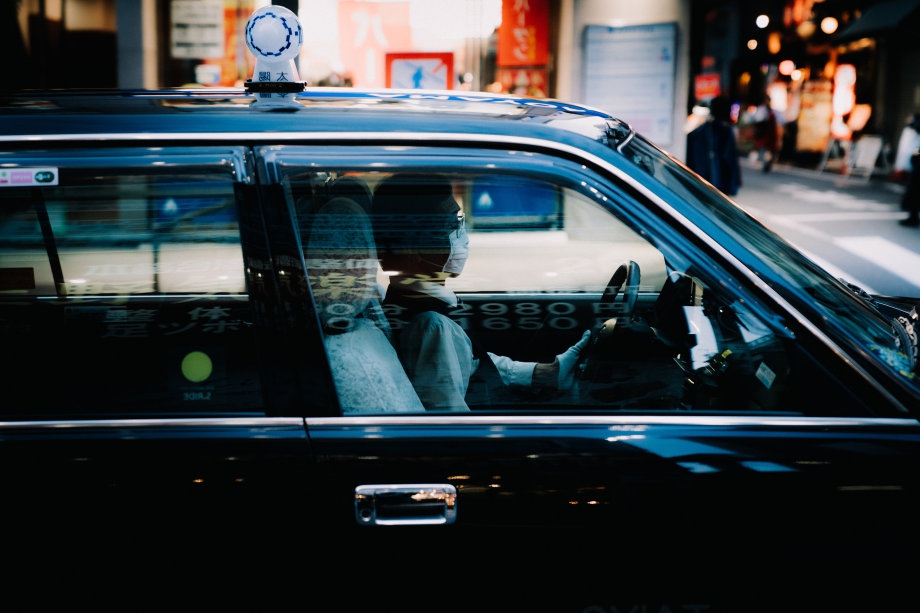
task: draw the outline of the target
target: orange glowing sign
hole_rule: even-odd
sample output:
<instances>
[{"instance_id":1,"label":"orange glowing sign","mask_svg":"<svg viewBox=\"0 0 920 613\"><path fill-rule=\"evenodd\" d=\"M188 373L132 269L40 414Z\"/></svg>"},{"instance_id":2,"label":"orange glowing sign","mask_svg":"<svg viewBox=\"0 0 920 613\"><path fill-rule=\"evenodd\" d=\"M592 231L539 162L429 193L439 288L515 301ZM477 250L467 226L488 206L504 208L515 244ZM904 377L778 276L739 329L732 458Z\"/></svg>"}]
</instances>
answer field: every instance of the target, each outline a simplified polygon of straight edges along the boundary
<instances>
[{"instance_id":1,"label":"orange glowing sign","mask_svg":"<svg viewBox=\"0 0 920 613\"><path fill-rule=\"evenodd\" d=\"M549 0L502 0L502 21L498 34L497 65L501 67L524 66L542 66L548 63L549 53L548 49L549 33Z\"/></svg>"},{"instance_id":2,"label":"orange glowing sign","mask_svg":"<svg viewBox=\"0 0 920 613\"><path fill-rule=\"evenodd\" d=\"M833 117L831 125L831 134L839 140L849 140L852 136L852 131L843 120L843 117L852 111L856 103L855 87L856 79L855 66L848 64L840 64L835 72L832 100Z\"/></svg>"},{"instance_id":3,"label":"orange glowing sign","mask_svg":"<svg viewBox=\"0 0 920 613\"><path fill-rule=\"evenodd\" d=\"M713 99L721 94L721 88L720 75L716 73L709 73L696 76L694 81L695 95L696 100L704 101Z\"/></svg>"}]
</instances>

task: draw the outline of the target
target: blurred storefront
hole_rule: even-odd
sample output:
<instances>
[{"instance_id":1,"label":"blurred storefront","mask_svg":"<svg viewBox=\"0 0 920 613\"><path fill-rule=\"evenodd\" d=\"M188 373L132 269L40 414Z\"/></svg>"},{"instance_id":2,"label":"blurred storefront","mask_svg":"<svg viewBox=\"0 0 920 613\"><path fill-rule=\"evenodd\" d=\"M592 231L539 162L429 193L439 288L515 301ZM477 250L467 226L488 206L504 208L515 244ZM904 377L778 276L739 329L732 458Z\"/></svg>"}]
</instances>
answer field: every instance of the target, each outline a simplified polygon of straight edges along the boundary
<instances>
[{"instance_id":1,"label":"blurred storefront","mask_svg":"<svg viewBox=\"0 0 920 613\"><path fill-rule=\"evenodd\" d=\"M712 95L713 87L701 89L699 84L708 79L717 83L716 91L726 94L739 105L739 139L742 150L754 149L758 105L768 96L782 126L783 140L781 158L804 164L822 164L830 158L845 156L852 143L865 135L879 137L884 145L879 155L891 155L907 117L920 107L920 36L920 0L771 0L755 3L720 0L699 0L694 11L699 37L691 59L697 99Z\"/></svg>"},{"instance_id":2,"label":"blurred storefront","mask_svg":"<svg viewBox=\"0 0 920 613\"><path fill-rule=\"evenodd\" d=\"M252 11L269 4L285 6L300 15L305 45L296 62L300 78L314 85L328 85L486 91L562 99L605 109L630 122L680 158L685 148L683 125L688 94L690 19L692 0L464 0L448 3L422 0L101 0L18 0L17 15L35 70L26 71L34 78L26 87L113 87L132 88L241 86L251 75L254 63L245 44L245 25ZM77 30L78 24L104 43L105 49L83 57L73 46L91 36Z\"/></svg>"},{"instance_id":3,"label":"blurred storefront","mask_svg":"<svg viewBox=\"0 0 920 613\"><path fill-rule=\"evenodd\" d=\"M6 56L16 58L26 87L172 87L188 85L234 86L249 78L253 63L245 46L244 29L251 12L269 4L284 6L301 16L305 44L297 62L302 77L313 84L349 84L383 88L387 80L387 53L451 54L454 77L446 87L485 89L499 86L506 91L523 88L545 96L552 87L551 63L560 7L569 0L460 0L450 3L416 0L9 0L0 16L5 16L16 45Z\"/></svg>"},{"instance_id":4,"label":"blurred storefront","mask_svg":"<svg viewBox=\"0 0 920 613\"><path fill-rule=\"evenodd\" d=\"M18 23L19 29L2 37L6 57L12 57L12 83L21 87L110 87L239 86L250 76L254 63L244 43L244 27L251 11L268 4L282 5L300 14L306 44L296 62L301 78L318 85L478 90L558 98L604 108L626 119L680 157L684 150L683 129L694 105L724 94L735 103L741 149L753 149L760 104L767 95L783 129L781 159L810 165L842 152L863 135L879 135L888 151L894 150L907 117L920 107L920 0L647 0L459 0L450 4L423 0L16 0L15 4L3 3L7 24Z\"/></svg>"}]
</instances>

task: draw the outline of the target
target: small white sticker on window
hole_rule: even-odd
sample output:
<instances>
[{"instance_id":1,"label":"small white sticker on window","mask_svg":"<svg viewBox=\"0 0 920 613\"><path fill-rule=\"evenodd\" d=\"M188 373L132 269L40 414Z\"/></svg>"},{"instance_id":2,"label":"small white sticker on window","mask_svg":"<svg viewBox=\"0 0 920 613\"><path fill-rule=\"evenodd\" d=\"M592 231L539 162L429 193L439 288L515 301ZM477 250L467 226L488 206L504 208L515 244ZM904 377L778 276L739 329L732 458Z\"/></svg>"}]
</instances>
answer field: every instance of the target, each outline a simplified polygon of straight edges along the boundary
<instances>
[{"instance_id":1,"label":"small white sticker on window","mask_svg":"<svg viewBox=\"0 0 920 613\"><path fill-rule=\"evenodd\" d=\"M776 377L775 373L763 362L761 362L756 371L755 375L758 380L763 384L766 389L770 389L772 386Z\"/></svg>"},{"instance_id":2,"label":"small white sticker on window","mask_svg":"<svg viewBox=\"0 0 920 613\"><path fill-rule=\"evenodd\" d=\"M44 186L58 185L59 172L57 168L16 168L14 169L0 169L0 187Z\"/></svg>"}]
</instances>

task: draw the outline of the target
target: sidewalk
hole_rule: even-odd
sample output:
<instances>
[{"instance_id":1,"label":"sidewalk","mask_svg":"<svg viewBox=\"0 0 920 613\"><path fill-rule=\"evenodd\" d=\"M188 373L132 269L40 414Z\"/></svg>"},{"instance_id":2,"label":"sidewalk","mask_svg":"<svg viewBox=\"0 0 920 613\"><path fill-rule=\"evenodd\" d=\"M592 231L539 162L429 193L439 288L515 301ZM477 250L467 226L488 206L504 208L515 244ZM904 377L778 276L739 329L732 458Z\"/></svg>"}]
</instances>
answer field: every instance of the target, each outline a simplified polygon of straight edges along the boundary
<instances>
[{"instance_id":1,"label":"sidewalk","mask_svg":"<svg viewBox=\"0 0 920 613\"><path fill-rule=\"evenodd\" d=\"M796 176L820 181L824 181L838 189L844 189L855 197L887 202L899 206L906 188L904 184L895 180L891 175L874 174L868 178L861 176L853 176L842 173L842 164L833 165L829 163L825 170L821 170L816 167L808 167L781 161L775 162L770 173L762 173L762 164L743 155L740 159L742 170L742 180L754 173L759 173L767 177L774 173Z\"/></svg>"}]
</instances>

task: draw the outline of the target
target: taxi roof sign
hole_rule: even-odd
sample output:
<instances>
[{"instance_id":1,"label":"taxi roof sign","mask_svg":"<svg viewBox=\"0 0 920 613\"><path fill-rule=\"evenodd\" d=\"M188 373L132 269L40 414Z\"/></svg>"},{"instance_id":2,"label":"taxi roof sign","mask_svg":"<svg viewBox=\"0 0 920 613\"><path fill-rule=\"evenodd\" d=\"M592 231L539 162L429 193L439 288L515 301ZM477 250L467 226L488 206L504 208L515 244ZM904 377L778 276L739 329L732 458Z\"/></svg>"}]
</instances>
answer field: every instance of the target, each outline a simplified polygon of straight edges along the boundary
<instances>
[{"instance_id":1,"label":"taxi roof sign","mask_svg":"<svg viewBox=\"0 0 920 613\"><path fill-rule=\"evenodd\" d=\"M294 61L303 46L302 28L298 17L290 10L281 6L269 5L254 11L247 22L245 36L247 47L257 60L251 80L246 82L246 91L258 94L258 103L271 106L288 105L293 101L287 95L305 90L305 83L300 80Z\"/></svg>"}]
</instances>

